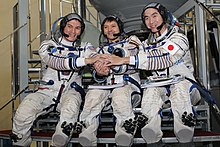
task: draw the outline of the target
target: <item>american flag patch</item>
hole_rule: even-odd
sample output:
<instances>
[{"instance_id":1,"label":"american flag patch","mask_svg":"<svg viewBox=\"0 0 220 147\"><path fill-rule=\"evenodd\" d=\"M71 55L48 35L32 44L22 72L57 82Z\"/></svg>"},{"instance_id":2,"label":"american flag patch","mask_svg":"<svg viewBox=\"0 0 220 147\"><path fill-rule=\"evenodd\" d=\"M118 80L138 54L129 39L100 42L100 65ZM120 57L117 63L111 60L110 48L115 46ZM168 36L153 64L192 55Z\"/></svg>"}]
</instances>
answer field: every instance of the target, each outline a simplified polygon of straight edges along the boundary
<instances>
[{"instance_id":1,"label":"american flag patch","mask_svg":"<svg viewBox=\"0 0 220 147\"><path fill-rule=\"evenodd\" d=\"M163 46L164 49L172 55L174 55L180 48L174 43L170 41L167 41Z\"/></svg>"}]
</instances>

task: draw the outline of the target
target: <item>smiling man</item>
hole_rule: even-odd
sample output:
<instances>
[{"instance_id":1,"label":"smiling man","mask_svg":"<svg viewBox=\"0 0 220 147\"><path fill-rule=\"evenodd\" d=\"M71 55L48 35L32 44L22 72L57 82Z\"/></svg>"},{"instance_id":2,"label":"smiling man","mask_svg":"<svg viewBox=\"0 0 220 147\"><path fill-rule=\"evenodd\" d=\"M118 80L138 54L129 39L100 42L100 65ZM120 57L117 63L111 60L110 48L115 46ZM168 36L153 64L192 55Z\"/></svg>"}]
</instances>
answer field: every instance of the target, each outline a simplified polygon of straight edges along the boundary
<instances>
[{"instance_id":1,"label":"smiling man","mask_svg":"<svg viewBox=\"0 0 220 147\"><path fill-rule=\"evenodd\" d=\"M148 39L143 41L144 51L140 51L137 55L128 57L108 56L109 61L108 66L125 64L134 65L138 69L147 70L152 71L154 78L171 78L177 75L194 79L193 72L194 71L190 53L188 39L180 30L178 23L173 15L167 11L165 7L159 3L150 3L144 7L141 16L144 24L150 33ZM174 119L174 132L178 141L184 146L187 144L191 144L194 132L195 118L192 108L200 99L200 95L197 89L187 80L185 79L177 83L167 86L152 87L144 89L141 107L141 113L148 118L147 121L142 124L141 134L145 141L147 142L148 146L153 145L157 146L161 139L163 134L161 130L161 117L159 113L163 106L164 102L170 102Z\"/></svg>"},{"instance_id":2,"label":"smiling man","mask_svg":"<svg viewBox=\"0 0 220 147\"><path fill-rule=\"evenodd\" d=\"M84 32L85 26L83 19L79 15L75 13L70 13L54 22L53 29L60 21L60 25L57 30L52 30L52 38L49 40L45 40L41 45L39 50L39 54L41 58L42 63L43 75L38 88L37 92L29 94L21 103L16 111L15 117L13 119L13 127L11 137L13 141L13 146L30 146L32 141L31 136L31 128L34 122L38 116L48 113L52 111L58 111L60 114L60 118L58 123L56 127L56 130L52 137L52 146L64 146L67 144L68 138L73 130L73 124L77 121L80 107L82 100L80 93L76 90L72 84L76 83L81 87L82 76L80 69L84 66L88 64L92 64L98 60L98 56L95 56L96 50L94 46L87 42L81 42L80 39L81 34Z\"/></svg>"},{"instance_id":3,"label":"smiling man","mask_svg":"<svg viewBox=\"0 0 220 147\"><path fill-rule=\"evenodd\" d=\"M116 144L119 146L124 146L128 147L132 145L135 132L137 127L134 121L135 116L133 112L132 106L133 99L138 99L137 103L141 102L140 101L140 95L134 96L133 98L134 93L140 91L136 85L129 82L127 85L109 89L90 89L87 93L85 100L84 108L80 116L80 120L84 123L82 131L79 135L79 141L81 145L86 147L97 146L97 139L96 135L99 124L99 118L100 114L105 106L105 102L110 99L107 98L111 97L111 105L113 109L113 113L116 118L116 122L115 129L116 133L115 138ZM143 48L141 43L137 37L133 35L129 37L126 36L124 30L122 21L118 17L114 15L110 15L105 18L102 23L101 28L102 32L101 32L104 37L104 41L101 41L98 51L100 54L111 55L113 54L120 57L123 57L137 54L140 48L144 49ZM132 66L123 65L106 67L105 65L108 63L98 62L94 63L94 77L97 82L104 86L107 85L112 85L124 83L123 74L129 74L129 76L136 80L137 83L140 83L139 72Z\"/></svg>"}]
</instances>

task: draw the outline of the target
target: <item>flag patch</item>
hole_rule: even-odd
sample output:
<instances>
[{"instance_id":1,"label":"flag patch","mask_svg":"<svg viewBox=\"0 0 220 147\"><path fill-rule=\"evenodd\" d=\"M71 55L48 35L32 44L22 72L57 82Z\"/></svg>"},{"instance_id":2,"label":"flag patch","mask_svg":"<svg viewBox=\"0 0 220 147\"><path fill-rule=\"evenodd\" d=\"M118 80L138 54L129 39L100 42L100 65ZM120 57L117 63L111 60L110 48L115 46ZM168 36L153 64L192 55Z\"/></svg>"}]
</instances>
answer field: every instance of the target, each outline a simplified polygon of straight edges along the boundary
<instances>
[{"instance_id":1,"label":"flag patch","mask_svg":"<svg viewBox=\"0 0 220 147\"><path fill-rule=\"evenodd\" d=\"M174 43L170 41L167 41L163 46L164 49L172 55L174 55L179 49L179 47Z\"/></svg>"}]
</instances>

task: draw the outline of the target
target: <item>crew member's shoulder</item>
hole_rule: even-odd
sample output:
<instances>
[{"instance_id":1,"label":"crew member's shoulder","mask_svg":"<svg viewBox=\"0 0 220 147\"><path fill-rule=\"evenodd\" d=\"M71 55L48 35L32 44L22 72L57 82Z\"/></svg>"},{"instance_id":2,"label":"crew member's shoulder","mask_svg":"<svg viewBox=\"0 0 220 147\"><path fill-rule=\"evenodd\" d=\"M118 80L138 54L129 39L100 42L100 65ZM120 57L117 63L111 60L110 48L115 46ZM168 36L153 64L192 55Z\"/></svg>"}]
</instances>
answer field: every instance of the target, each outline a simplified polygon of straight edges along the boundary
<instances>
[{"instance_id":1,"label":"crew member's shoulder","mask_svg":"<svg viewBox=\"0 0 220 147\"><path fill-rule=\"evenodd\" d=\"M49 40L45 40L41 42L41 46L49 45L50 46L54 46L55 47L59 45L54 41L51 39L47 39Z\"/></svg>"},{"instance_id":2,"label":"crew member's shoulder","mask_svg":"<svg viewBox=\"0 0 220 147\"><path fill-rule=\"evenodd\" d=\"M174 38L172 37L177 38L187 38L187 37L184 32L180 27L176 26L174 26L170 32L167 38Z\"/></svg>"},{"instance_id":3,"label":"crew member's shoulder","mask_svg":"<svg viewBox=\"0 0 220 147\"><path fill-rule=\"evenodd\" d=\"M89 42L81 42L81 47L90 49L91 50L96 50L97 47L96 47Z\"/></svg>"},{"instance_id":4,"label":"crew member's shoulder","mask_svg":"<svg viewBox=\"0 0 220 147\"><path fill-rule=\"evenodd\" d=\"M129 35L128 41L132 43L137 45L138 46L142 44L139 38L135 35L131 35L130 37Z\"/></svg>"},{"instance_id":5,"label":"crew member's shoulder","mask_svg":"<svg viewBox=\"0 0 220 147\"><path fill-rule=\"evenodd\" d=\"M135 35L130 35L128 38L132 40L139 40L139 38Z\"/></svg>"}]
</instances>

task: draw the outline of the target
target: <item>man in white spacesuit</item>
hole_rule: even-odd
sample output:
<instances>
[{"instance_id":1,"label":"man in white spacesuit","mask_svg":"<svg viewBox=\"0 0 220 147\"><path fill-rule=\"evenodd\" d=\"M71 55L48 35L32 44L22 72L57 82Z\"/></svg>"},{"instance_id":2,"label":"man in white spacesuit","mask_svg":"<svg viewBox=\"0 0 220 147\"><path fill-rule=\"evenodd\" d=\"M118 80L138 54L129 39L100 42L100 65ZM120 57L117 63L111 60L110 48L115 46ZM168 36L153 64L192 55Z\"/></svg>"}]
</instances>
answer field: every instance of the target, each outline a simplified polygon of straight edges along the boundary
<instances>
[{"instance_id":1,"label":"man in white spacesuit","mask_svg":"<svg viewBox=\"0 0 220 147\"><path fill-rule=\"evenodd\" d=\"M82 99L81 100L81 95L75 87L81 86L81 79L80 68L88 64L92 64L98 60L98 56L92 56L96 54L96 48L89 43L80 42L80 37L84 30L85 26L83 19L79 15L75 13L71 13L59 19L54 23L53 28L60 22L60 25L57 30L53 30L53 36L51 40L47 40L42 43L39 50L39 54L42 60L42 64L44 65L42 82L41 81L37 92L29 94L30 95L26 96L19 106L13 119L13 126L12 133L11 137L13 141L13 145L22 146L29 146L32 142L30 130L36 118L40 115L50 112L54 110L60 112L60 118L58 123L56 127L56 130L52 137L52 146L63 146L67 143L68 137L71 133L74 124L77 120Z\"/></svg>"},{"instance_id":2,"label":"man in white spacesuit","mask_svg":"<svg viewBox=\"0 0 220 147\"><path fill-rule=\"evenodd\" d=\"M136 128L136 124L133 122L135 117L132 108L132 100L131 96L135 92L139 92L138 86L130 82L127 84L120 87L109 89L91 89L87 92L83 109L82 113L80 115L80 121L82 127L82 131L79 135L79 141L82 146L97 146L97 131L99 124L99 116L103 109L105 105L106 100L111 96L111 105L113 109L113 113L116 118L116 124L115 129L116 133L115 138L116 144L119 146L130 146L132 143ZM112 15L106 17L103 21L101 26L102 34L105 38L100 47L98 52L101 54L114 54L118 56L132 56L138 53L139 48L142 48L142 44L136 36L131 36L127 38L124 33L122 21L117 17ZM93 73L95 80L100 83L104 83L103 87L105 87L104 85L112 85L122 83L124 82L123 77L124 74L129 74L130 78L135 79L135 84L140 84L139 72L132 66L122 65L124 66L107 67L103 65L107 64L100 61L94 64L94 68L96 69ZM139 98L139 93L135 98Z\"/></svg>"},{"instance_id":3,"label":"man in white spacesuit","mask_svg":"<svg viewBox=\"0 0 220 147\"><path fill-rule=\"evenodd\" d=\"M174 24L171 17L168 24L168 12L165 7L158 3L151 3L143 8L142 19L145 25L150 32L148 39L143 42L144 46L144 51L140 51L138 55L122 58L115 56L109 56L109 66L125 64L133 65L139 69L148 70L152 71L154 78L158 77L172 77L179 75L193 79L194 79L193 72L193 67L190 54L188 40L186 36L182 33L180 33L179 27ZM145 141L150 145L156 145L161 139L163 134L161 130L161 119L160 112L164 103L164 98L168 97L171 104L174 120L174 132L179 142L189 144L192 140L194 132L195 118L193 112L192 105L197 103L200 99L200 95L196 89L193 89L195 96L193 100L190 99L190 91L192 83L185 79L177 83L169 86L155 87L144 89L141 107L142 116L143 115L147 117L146 121L138 125L143 126L141 130L141 134Z\"/></svg>"}]
</instances>

